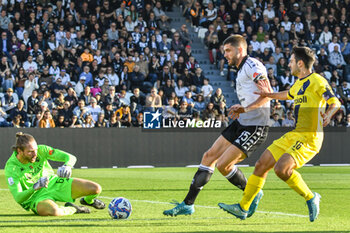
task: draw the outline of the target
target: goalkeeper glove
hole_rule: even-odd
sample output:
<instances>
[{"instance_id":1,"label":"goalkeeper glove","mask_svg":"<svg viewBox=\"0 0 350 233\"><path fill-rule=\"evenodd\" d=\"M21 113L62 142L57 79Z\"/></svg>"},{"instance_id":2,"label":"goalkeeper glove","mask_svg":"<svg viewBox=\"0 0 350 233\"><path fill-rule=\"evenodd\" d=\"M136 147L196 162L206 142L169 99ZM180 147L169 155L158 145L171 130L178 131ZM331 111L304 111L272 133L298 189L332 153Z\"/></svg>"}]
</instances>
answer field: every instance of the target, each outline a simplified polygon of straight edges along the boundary
<instances>
[{"instance_id":1,"label":"goalkeeper glove","mask_svg":"<svg viewBox=\"0 0 350 233\"><path fill-rule=\"evenodd\" d=\"M48 186L49 181L48 177L42 177L33 185L33 189L36 190L38 190L42 188L47 188Z\"/></svg>"},{"instance_id":2,"label":"goalkeeper glove","mask_svg":"<svg viewBox=\"0 0 350 233\"><path fill-rule=\"evenodd\" d=\"M65 178L69 178L71 177L72 169L70 166L64 165L60 167L59 167L57 171L57 175L60 177Z\"/></svg>"}]
</instances>

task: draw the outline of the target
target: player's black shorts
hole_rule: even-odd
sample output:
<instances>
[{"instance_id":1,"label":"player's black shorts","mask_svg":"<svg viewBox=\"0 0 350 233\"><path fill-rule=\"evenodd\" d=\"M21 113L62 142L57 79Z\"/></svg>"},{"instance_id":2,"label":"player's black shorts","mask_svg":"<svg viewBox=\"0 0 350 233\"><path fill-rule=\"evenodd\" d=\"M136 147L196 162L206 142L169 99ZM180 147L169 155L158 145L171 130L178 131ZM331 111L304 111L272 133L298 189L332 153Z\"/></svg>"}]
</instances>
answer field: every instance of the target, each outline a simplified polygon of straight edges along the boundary
<instances>
[{"instance_id":1,"label":"player's black shorts","mask_svg":"<svg viewBox=\"0 0 350 233\"><path fill-rule=\"evenodd\" d=\"M223 137L244 152L248 158L255 150L256 150L258 146L265 142L268 132L269 126L244 126L239 123L238 120L235 120L226 128L221 133Z\"/></svg>"}]
</instances>

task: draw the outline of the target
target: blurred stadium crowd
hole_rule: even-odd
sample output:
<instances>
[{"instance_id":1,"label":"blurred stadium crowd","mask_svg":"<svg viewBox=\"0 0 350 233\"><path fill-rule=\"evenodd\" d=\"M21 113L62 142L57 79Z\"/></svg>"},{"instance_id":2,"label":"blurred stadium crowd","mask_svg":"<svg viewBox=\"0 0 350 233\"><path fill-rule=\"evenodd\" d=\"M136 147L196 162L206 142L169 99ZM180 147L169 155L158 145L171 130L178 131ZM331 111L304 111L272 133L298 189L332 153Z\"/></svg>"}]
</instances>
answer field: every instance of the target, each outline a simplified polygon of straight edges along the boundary
<instances>
[{"instance_id":1,"label":"blurred stadium crowd","mask_svg":"<svg viewBox=\"0 0 350 233\"><path fill-rule=\"evenodd\" d=\"M234 84L236 71L229 68L223 54L222 42L232 33L243 35L248 40L248 55L258 58L265 64L274 91L286 90L292 86L296 78L291 75L287 65L292 47L298 45L314 48L317 59L314 69L328 80L332 89L343 105L332 121L332 126L350 126L350 92L348 84L350 80L350 0L330 1L226 0L209 1L141 0L124 1L116 0L81 1L69 0L57 1L37 0L0 0L0 18L1 46L0 76L1 88L0 127L39 127L43 128L62 127L143 127L143 111L163 110L163 117L170 120L192 118L197 120L216 119L228 124L226 101L220 88L214 90L191 51L191 33L201 36L209 54L209 60ZM274 101L271 110L271 126L294 126L293 101ZM194 28L189 30L185 24L176 29L171 27L171 20L166 13L178 7Z\"/></svg>"}]
</instances>

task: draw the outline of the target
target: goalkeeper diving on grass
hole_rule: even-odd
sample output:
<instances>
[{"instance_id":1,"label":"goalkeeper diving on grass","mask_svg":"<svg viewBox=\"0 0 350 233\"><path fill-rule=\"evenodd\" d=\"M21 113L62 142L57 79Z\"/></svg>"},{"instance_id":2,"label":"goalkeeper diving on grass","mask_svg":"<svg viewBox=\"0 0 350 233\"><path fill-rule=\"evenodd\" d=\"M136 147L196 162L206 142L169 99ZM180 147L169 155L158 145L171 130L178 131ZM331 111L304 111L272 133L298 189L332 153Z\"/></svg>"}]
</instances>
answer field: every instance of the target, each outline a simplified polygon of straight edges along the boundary
<instances>
[{"instance_id":1,"label":"goalkeeper diving on grass","mask_svg":"<svg viewBox=\"0 0 350 233\"><path fill-rule=\"evenodd\" d=\"M72 168L76 162L76 157L63 151L44 145L37 145L36 139L31 135L18 132L16 135L16 142L13 148L13 152L11 156L8 160L5 167L5 175L9 189L13 196L16 202L20 204L27 211L31 210L36 214L43 216L60 216L71 215L77 213L90 213L90 209L85 206L91 206L97 209L104 209L105 205L101 200L97 199L102 190L100 185L92 181L76 178L71 178ZM63 166L59 167L56 175L50 165L48 160L64 162ZM83 206L79 206L74 204L75 199L81 197L80 202ZM66 202L64 206L59 206L55 201Z\"/></svg>"}]
</instances>

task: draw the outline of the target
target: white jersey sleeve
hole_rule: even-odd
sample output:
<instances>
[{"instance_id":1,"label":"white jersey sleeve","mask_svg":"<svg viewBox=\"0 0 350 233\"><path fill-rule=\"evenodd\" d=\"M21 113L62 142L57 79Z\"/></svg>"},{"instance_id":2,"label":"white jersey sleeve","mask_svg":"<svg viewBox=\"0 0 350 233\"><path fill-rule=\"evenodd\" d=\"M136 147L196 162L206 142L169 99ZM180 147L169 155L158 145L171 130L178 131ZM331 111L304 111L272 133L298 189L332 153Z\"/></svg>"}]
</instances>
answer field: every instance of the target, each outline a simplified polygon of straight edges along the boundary
<instances>
[{"instance_id":1,"label":"white jersey sleeve","mask_svg":"<svg viewBox=\"0 0 350 233\"><path fill-rule=\"evenodd\" d=\"M265 66L259 61L254 58L248 57L242 61L244 63L239 66L237 74L236 85L236 89L237 95L241 105L245 107L256 101L260 96L253 93L259 91L256 82L261 79L267 79L267 74ZM257 109L240 115L238 120L241 125L259 125L264 126L268 125L268 121L270 117L270 102L268 102Z\"/></svg>"}]
</instances>

